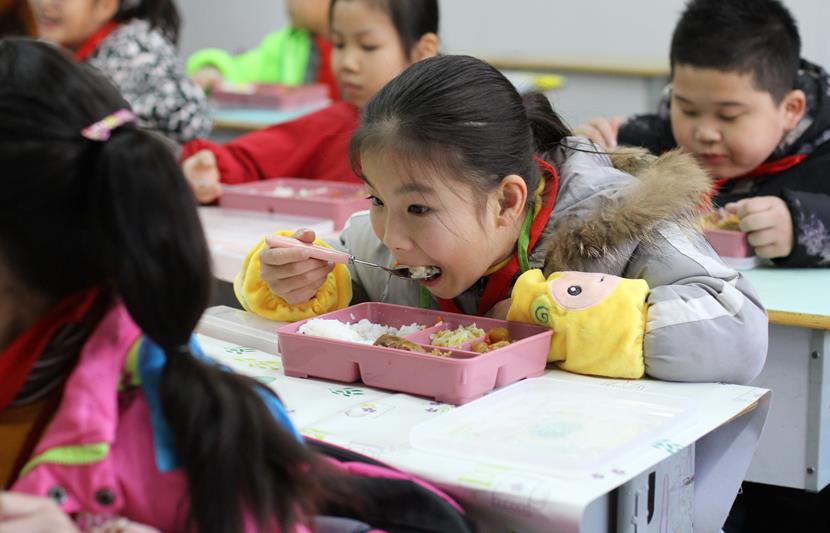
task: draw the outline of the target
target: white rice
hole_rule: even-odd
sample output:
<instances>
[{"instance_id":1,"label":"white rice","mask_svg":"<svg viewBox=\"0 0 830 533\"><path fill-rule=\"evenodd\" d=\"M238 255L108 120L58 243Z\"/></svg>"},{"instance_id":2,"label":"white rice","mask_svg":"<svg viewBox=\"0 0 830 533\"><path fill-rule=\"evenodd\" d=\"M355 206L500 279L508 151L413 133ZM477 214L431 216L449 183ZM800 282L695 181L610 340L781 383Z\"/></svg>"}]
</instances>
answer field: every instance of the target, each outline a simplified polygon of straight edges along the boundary
<instances>
[{"instance_id":1,"label":"white rice","mask_svg":"<svg viewBox=\"0 0 830 533\"><path fill-rule=\"evenodd\" d=\"M397 328L385 325L372 323L367 319L362 319L355 324L346 323L332 319L324 319L314 318L300 326L298 330L301 334L329 338L372 345L380 335L389 334L399 336L405 336L422 330L425 326L414 323Z\"/></svg>"},{"instance_id":2,"label":"white rice","mask_svg":"<svg viewBox=\"0 0 830 533\"><path fill-rule=\"evenodd\" d=\"M292 188L292 187L277 185L270 194L273 196L284 198L288 198L297 197L302 198L327 194L328 192L328 187L302 188Z\"/></svg>"}]
</instances>

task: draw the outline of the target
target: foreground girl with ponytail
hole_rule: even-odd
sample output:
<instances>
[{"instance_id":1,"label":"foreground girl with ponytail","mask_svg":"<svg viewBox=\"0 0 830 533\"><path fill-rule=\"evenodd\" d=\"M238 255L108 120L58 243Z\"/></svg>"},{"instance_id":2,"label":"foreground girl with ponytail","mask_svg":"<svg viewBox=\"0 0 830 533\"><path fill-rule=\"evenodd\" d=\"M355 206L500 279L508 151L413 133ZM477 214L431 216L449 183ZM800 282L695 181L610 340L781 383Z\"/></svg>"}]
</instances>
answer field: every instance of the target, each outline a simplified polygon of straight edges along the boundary
<instances>
[{"instance_id":1,"label":"foreground girl with ponytail","mask_svg":"<svg viewBox=\"0 0 830 533\"><path fill-rule=\"evenodd\" d=\"M321 493L317 464L289 421L277 397L255 381L216 367L205 359L191 334L208 301L211 278L208 253L191 192L173 157L158 138L137 128L132 112L113 86L51 45L28 40L0 40L0 364L0 488L53 499L73 522L54 520L39 529L24 510L54 518L54 506L33 504L27 496L0 495L0 529L7 531L76 531L127 518L165 532L306 531Z\"/></svg>"},{"instance_id":2,"label":"foreground girl with ponytail","mask_svg":"<svg viewBox=\"0 0 830 533\"><path fill-rule=\"evenodd\" d=\"M761 371L766 353L766 315L752 289L739 273L726 266L691 223L712 183L690 156L675 152L659 158L634 150L604 153L586 139L572 136L543 95L520 96L503 75L479 59L462 56L442 56L415 63L379 91L363 110L362 122L351 142L352 160L372 199L371 212L354 215L335 244L356 257L380 265L438 266L441 275L416 284L361 265L332 265L309 257L306 249L269 247L269 238L250 253L234 286L245 308L272 319L300 319L359 301L378 301L540 323L555 329L549 359L574 372L635 379L645 373L664 380L749 382ZM312 232L297 232L295 237L312 242Z\"/></svg>"}]
</instances>

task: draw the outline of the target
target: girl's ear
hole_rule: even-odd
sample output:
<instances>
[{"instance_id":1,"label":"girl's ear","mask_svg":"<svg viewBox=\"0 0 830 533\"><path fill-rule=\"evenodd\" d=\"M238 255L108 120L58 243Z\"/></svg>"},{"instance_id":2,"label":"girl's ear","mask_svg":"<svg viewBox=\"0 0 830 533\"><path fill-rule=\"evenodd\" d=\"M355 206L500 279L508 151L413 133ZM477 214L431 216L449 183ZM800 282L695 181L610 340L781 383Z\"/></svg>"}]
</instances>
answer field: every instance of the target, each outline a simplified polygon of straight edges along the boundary
<instances>
[{"instance_id":1,"label":"girl's ear","mask_svg":"<svg viewBox=\"0 0 830 533\"><path fill-rule=\"evenodd\" d=\"M113 19L118 11L120 4L120 0L94 0L92 7L92 15L96 21L103 25L105 23Z\"/></svg>"},{"instance_id":2,"label":"girl's ear","mask_svg":"<svg viewBox=\"0 0 830 533\"><path fill-rule=\"evenodd\" d=\"M784 98L781 105L784 115L784 124L786 132L792 130L798 123L803 116L806 110L806 97L804 92L798 88L789 92Z\"/></svg>"},{"instance_id":3,"label":"girl's ear","mask_svg":"<svg viewBox=\"0 0 830 533\"><path fill-rule=\"evenodd\" d=\"M430 32L422 35L412 48L411 57L412 63L438 55L439 39L435 33Z\"/></svg>"},{"instance_id":4,"label":"girl's ear","mask_svg":"<svg viewBox=\"0 0 830 533\"><path fill-rule=\"evenodd\" d=\"M511 174L503 178L498 190L498 197L499 209L496 222L498 226L512 228L524 215L527 196L527 186L523 178L515 174Z\"/></svg>"}]
</instances>

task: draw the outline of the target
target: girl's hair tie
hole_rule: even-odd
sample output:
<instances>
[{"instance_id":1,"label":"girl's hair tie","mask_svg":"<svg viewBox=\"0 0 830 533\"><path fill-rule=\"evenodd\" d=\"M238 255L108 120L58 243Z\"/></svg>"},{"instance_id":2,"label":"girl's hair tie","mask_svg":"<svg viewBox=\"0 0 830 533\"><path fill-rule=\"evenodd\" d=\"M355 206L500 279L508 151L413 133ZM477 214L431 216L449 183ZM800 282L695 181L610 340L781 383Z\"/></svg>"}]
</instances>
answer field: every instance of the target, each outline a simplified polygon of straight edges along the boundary
<instances>
[{"instance_id":1,"label":"girl's hair tie","mask_svg":"<svg viewBox=\"0 0 830 533\"><path fill-rule=\"evenodd\" d=\"M81 135L90 140L102 142L106 141L110 138L113 131L123 125L135 121L136 115L128 109L120 109L98 121L81 130Z\"/></svg>"}]
</instances>

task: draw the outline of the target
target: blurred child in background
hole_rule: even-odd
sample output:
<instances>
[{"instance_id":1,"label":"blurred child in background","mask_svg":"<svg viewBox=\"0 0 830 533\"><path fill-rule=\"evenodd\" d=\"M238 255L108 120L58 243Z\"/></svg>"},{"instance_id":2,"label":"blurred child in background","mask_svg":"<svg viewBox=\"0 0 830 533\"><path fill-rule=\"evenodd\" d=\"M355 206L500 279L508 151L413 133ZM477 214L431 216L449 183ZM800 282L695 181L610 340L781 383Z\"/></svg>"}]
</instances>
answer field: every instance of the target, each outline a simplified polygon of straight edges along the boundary
<instances>
[{"instance_id":1,"label":"blurred child in background","mask_svg":"<svg viewBox=\"0 0 830 533\"><path fill-rule=\"evenodd\" d=\"M212 129L204 93L185 75L183 64L176 54L180 18L173 0L29 0L35 19L39 36L71 50L76 58L95 66L116 85L137 115L141 126L158 131L179 143L208 135Z\"/></svg>"},{"instance_id":2,"label":"blurred child in background","mask_svg":"<svg viewBox=\"0 0 830 533\"><path fill-rule=\"evenodd\" d=\"M777 265L789 267L830 266L830 79L824 69L800 58L800 38L793 16L779 0L693 0L688 3L674 32L671 47L672 84L656 115L635 116L621 124L618 119L596 119L576 131L609 148L620 145L643 146L657 154L679 145L694 155L716 181L715 204L736 216L757 256L772 259Z\"/></svg>"},{"instance_id":3,"label":"blurred child in background","mask_svg":"<svg viewBox=\"0 0 830 533\"><path fill-rule=\"evenodd\" d=\"M224 145L198 140L185 145L182 154L184 172L199 202L210 203L221 195L221 183L231 184L277 177L293 177L358 182L351 168L348 155L348 143L359 122L360 111L377 91L412 63L438 54L438 0L332 0L330 12L331 39L333 44L332 64L341 92L342 101L294 121L276 125L242 136Z\"/></svg>"},{"instance_id":4,"label":"blurred child in background","mask_svg":"<svg viewBox=\"0 0 830 533\"><path fill-rule=\"evenodd\" d=\"M208 92L224 82L238 83L243 82L295 85L314 83L327 84L332 101L337 99L337 85L331 67L331 44L328 40L328 14L331 0L286 0L290 24L284 28L267 35L257 47L241 54L234 56L221 49L209 48L194 53L187 61L187 72L198 85Z\"/></svg>"}]
</instances>

